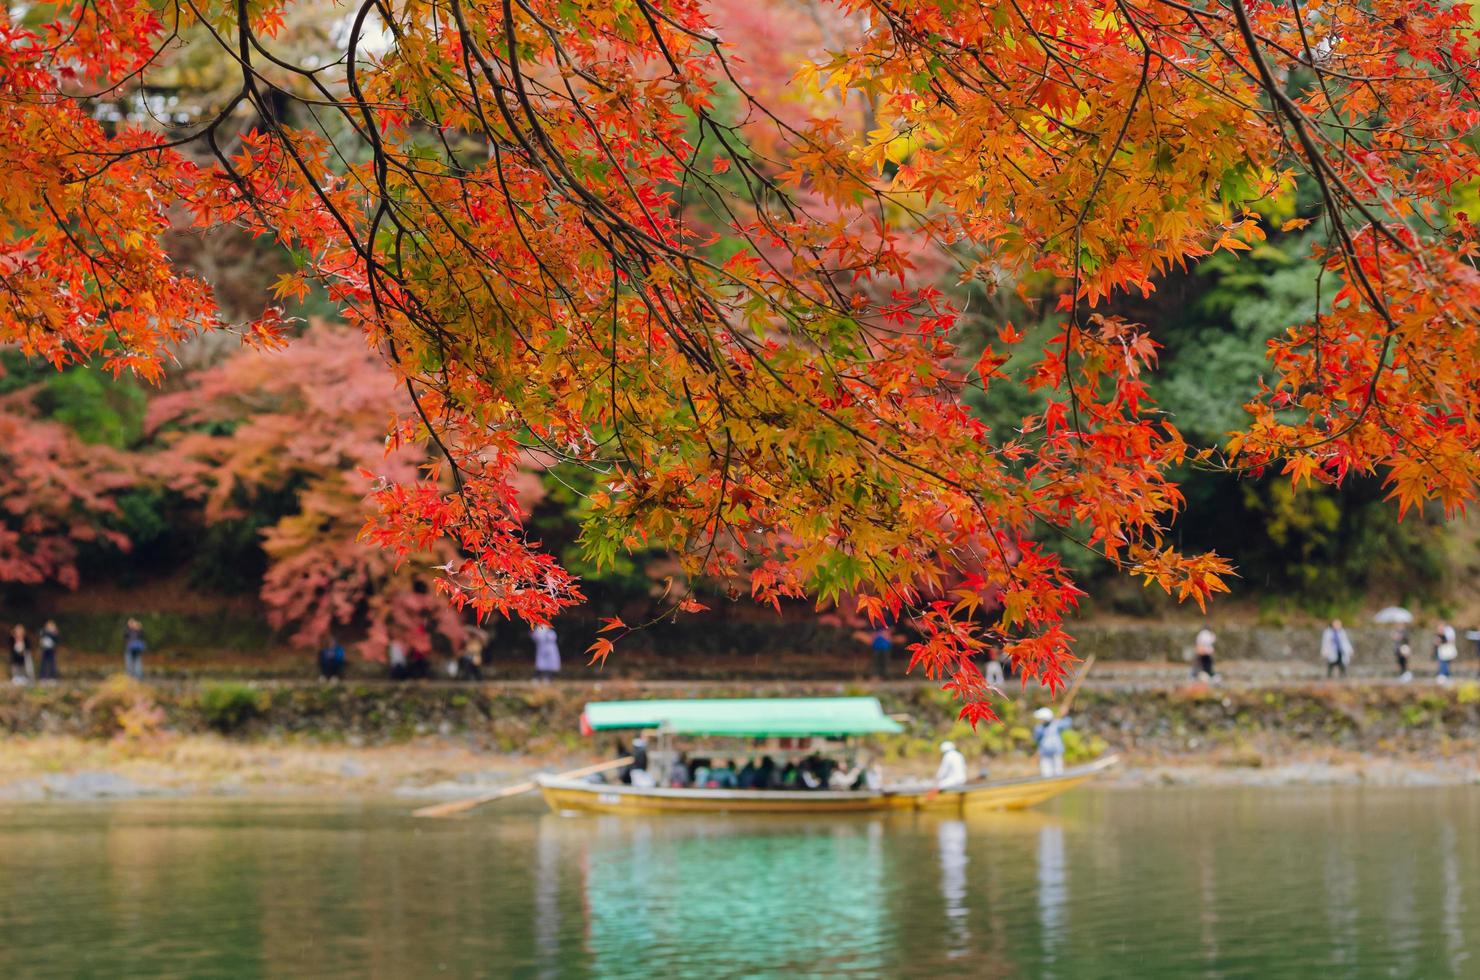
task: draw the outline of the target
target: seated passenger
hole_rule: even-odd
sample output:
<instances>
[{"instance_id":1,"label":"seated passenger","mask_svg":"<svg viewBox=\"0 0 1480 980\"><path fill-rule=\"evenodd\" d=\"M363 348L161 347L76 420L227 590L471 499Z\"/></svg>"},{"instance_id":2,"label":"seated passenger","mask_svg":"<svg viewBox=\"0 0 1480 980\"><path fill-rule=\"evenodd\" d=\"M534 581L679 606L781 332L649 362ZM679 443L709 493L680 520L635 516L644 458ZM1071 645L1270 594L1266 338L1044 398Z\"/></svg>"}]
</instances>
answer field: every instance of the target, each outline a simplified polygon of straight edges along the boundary
<instances>
[{"instance_id":1,"label":"seated passenger","mask_svg":"<svg viewBox=\"0 0 1480 980\"><path fill-rule=\"evenodd\" d=\"M693 770L691 785L696 788L702 788L709 785L709 777L710 771L708 766L703 764L697 764Z\"/></svg>"},{"instance_id":2,"label":"seated passenger","mask_svg":"<svg viewBox=\"0 0 1480 980\"><path fill-rule=\"evenodd\" d=\"M648 755L645 737L637 736L633 742L631 756L634 760L632 764L622 769L621 774L621 783L632 784L632 775L634 771L646 770L648 766Z\"/></svg>"},{"instance_id":3,"label":"seated passenger","mask_svg":"<svg viewBox=\"0 0 1480 980\"><path fill-rule=\"evenodd\" d=\"M846 770L839 768L834 770L829 779L829 789L857 791L861 790L878 791L882 784L882 777L878 765L865 755L859 759L853 768Z\"/></svg>"},{"instance_id":4,"label":"seated passenger","mask_svg":"<svg viewBox=\"0 0 1480 980\"><path fill-rule=\"evenodd\" d=\"M756 781L756 789L772 789L776 788L778 780L775 762L770 756L764 756L757 770Z\"/></svg>"},{"instance_id":5,"label":"seated passenger","mask_svg":"<svg viewBox=\"0 0 1480 980\"><path fill-rule=\"evenodd\" d=\"M814 752L802 761L800 768L800 775L803 786L808 789L819 789L827 786L832 764Z\"/></svg>"},{"instance_id":6,"label":"seated passenger","mask_svg":"<svg viewBox=\"0 0 1480 980\"><path fill-rule=\"evenodd\" d=\"M670 766L668 776L668 785L677 788L684 788L690 786L690 772L686 754L680 753L674 760Z\"/></svg>"},{"instance_id":7,"label":"seated passenger","mask_svg":"<svg viewBox=\"0 0 1480 980\"><path fill-rule=\"evenodd\" d=\"M716 767L710 770L707 785L715 788L732 789L738 784L733 761Z\"/></svg>"},{"instance_id":8,"label":"seated passenger","mask_svg":"<svg viewBox=\"0 0 1480 980\"><path fill-rule=\"evenodd\" d=\"M742 789L755 789L757 785L757 779L759 771L755 764L754 760L748 760L737 776L737 788Z\"/></svg>"},{"instance_id":9,"label":"seated passenger","mask_svg":"<svg viewBox=\"0 0 1480 980\"><path fill-rule=\"evenodd\" d=\"M813 752L803 765L804 770L810 771L824 788L830 784L832 774L840 765L836 759Z\"/></svg>"},{"instance_id":10,"label":"seated passenger","mask_svg":"<svg viewBox=\"0 0 1480 980\"><path fill-rule=\"evenodd\" d=\"M629 781L632 786L638 788L652 788L657 785L655 777L645 769L639 769L633 768L629 775Z\"/></svg>"},{"instance_id":11,"label":"seated passenger","mask_svg":"<svg viewBox=\"0 0 1480 980\"><path fill-rule=\"evenodd\" d=\"M781 771L779 779L779 788L785 790L795 790L799 788L800 778L798 769L793 761L788 761L786 765Z\"/></svg>"},{"instance_id":12,"label":"seated passenger","mask_svg":"<svg viewBox=\"0 0 1480 980\"><path fill-rule=\"evenodd\" d=\"M633 769L647 770L649 762L646 739L640 735L634 739L632 755L634 759L633 765Z\"/></svg>"}]
</instances>

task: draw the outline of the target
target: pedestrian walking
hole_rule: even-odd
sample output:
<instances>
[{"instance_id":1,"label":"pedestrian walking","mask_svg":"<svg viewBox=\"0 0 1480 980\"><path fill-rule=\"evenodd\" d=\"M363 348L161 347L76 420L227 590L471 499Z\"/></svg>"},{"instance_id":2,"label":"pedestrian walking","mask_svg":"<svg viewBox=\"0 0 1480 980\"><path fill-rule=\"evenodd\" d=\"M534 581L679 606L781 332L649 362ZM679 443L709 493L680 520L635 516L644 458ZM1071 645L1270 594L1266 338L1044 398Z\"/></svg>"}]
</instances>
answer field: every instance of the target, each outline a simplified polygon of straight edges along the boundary
<instances>
[{"instance_id":1,"label":"pedestrian walking","mask_svg":"<svg viewBox=\"0 0 1480 980\"><path fill-rule=\"evenodd\" d=\"M535 648L535 679L547 682L553 680L562 667L556 632L553 628L547 625L538 625L531 630L531 635Z\"/></svg>"},{"instance_id":2,"label":"pedestrian walking","mask_svg":"<svg viewBox=\"0 0 1480 980\"><path fill-rule=\"evenodd\" d=\"M987 661L985 669L985 681L989 686L1000 689L1006 682L1006 677L1001 660L1005 655L1001 649L994 646L987 649Z\"/></svg>"},{"instance_id":3,"label":"pedestrian walking","mask_svg":"<svg viewBox=\"0 0 1480 980\"><path fill-rule=\"evenodd\" d=\"M1196 635L1194 643L1196 660L1193 675L1194 680L1212 681L1217 679L1214 660L1216 635L1209 625L1205 623Z\"/></svg>"},{"instance_id":4,"label":"pedestrian walking","mask_svg":"<svg viewBox=\"0 0 1480 980\"><path fill-rule=\"evenodd\" d=\"M54 620L47 620L39 636L40 660L38 675L38 680L45 681L53 681L58 679L57 656L59 645L59 630Z\"/></svg>"},{"instance_id":5,"label":"pedestrian walking","mask_svg":"<svg viewBox=\"0 0 1480 980\"><path fill-rule=\"evenodd\" d=\"M410 651L407 669L407 677L411 679L424 680L431 676L431 665L429 645L424 645L420 642L413 641ZM418 636L416 640L423 640L426 638Z\"/></svg>"},{"instance_id":6,"label":"pedestrian walking","mask_svg":"<svg viewBox=\"0 0 1480 980\"><path fill-rule=\"evenodd\" d=\"M318 662L321 680L328 682L334 682L340 680L343 670L345 659L345 651L342 645L332 633L323 648L319 651Z\"/></svg>"},{"instance_id":7,"label":"pedestrian walking","mask_svg":"<svg viewBox=\"0 0 1480 980\"><path fill-rule=\"evenodd\" d=\"M1321 653L1327 665L1326 677L1330 678L1339 672L1344 679L1347 675L1348 667L1353 654L1353 647L1350 639L1339 619L1333 619L1323 633L1321 641Z\"/></svg>"},{"instance_id":8,"label":"pedestrian walking","mask_svg":"<svg viewBox=\"0 0 1480 980\"><path fill-rule=\"evenodd\" d=\"M1458 656L1455 630L1447 622L1441 621L1436 628L1435 639L1435 657L1437 664L1436 682L1440 684L1447 684L1451 675L1451 664Z\"/></svg>"},{"instance_id":9,"label":"pedestrian walking","mask_svg":"<svg viewBox=\"0 0 1480 980\"><path fill-rule=\"evenodd\" d=\"M1412 681L1412 674L1410 668L1411 647L1408 627L1400 623L1395 629L1393 634L1394 654L1398 669L1398 676L1400 681L1406 683Z\"/></svg>"},{"instance_id":10,"label":"pedestrian walking","mask_svg":"<svg viewBox=\"0 0 1480 980\"><path fill-rule=\"evenodd\" d=\"M904 641L904 637L895 633L888 622L856 631L852 635L860 642L867 646L870 654L871 668L872 675L877 679L887 679L890 673L893 652L896 645Z\"/></svg>"},{"instance_id":11,"label":"pedestrian walking","mask_svg":"<svg viewBox=\"0 0 1480 980\"><path fill-rule=\"evenodd\" d=\"M484 639L475 632L469 638L463 647L456 664L455 676L460 679L469 681L482 682L481 668L483 661Z\"/></svg>"},{"instance_id":12,"label":"pedestrian walking","mask_svg":"<svg viewBox=\"0 0 1480 980\"><path fill-rule=\"evenodd\" d=\"M28 663L29 659L29 649L27 632L23 624L16 623L13 628L11 634L10 664L11 672L12 684L25 685L29 679Z\"/></svg>"},{"instance_id":13,"label":"pedestrian walking","mask_svg":"<svg viewBox=\"0 0 1480 980\"><path fill-rule=\"evenodd\" d=\"M387 656L390 680L401 681L407 679L409 672L407 655L405 646L398 640L391 640L388 645Z\"/></svg>"},{"instance_id":14,"label":"pedestrian walking","mask_svg":"<svg viewBox=\"0 0 1480 980\"><path fill-rule=\"evenodd\" d=\"M878 679L887 679L894 644L889 627L884 624L873 631L869 641L872 658L873 674Z\"/></svg>"},{"instance_id":15,"label":"pedestrian walking","mask_svg":"<svg viewBox=\"0 0 1480 980\"><path fill-rule=\"evenodd\" d=\"M126 622L123 635L124 641L125 670L127 675L136 679L143 679L142 663L142 657L147 647L142 623L136 618L130 617Z\"/></svg>"}]
</instances>

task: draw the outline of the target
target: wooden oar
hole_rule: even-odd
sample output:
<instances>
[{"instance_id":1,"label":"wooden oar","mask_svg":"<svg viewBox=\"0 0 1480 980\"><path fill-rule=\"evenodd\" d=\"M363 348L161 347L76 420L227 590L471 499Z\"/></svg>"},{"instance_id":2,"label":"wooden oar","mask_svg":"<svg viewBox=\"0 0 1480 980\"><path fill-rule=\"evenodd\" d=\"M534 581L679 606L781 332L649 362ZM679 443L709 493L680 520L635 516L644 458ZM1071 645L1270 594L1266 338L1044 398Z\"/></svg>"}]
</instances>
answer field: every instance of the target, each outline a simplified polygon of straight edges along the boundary
<instances>
[{"instance_id":1,"label":"wooden oar","mask_svg":"<svg viewBox=\"0 0 1480 980\"><path fill-rule=\"evenodd\" d=\"M466 812L484 804L522 794L537 788L536 781L525 781L485 795L424 807L413 811L412 816L439 818ZM554 778L574 779L630 765L635 761L632 756L625 757L556 774Z\"/></svg>"},{"instance_id":2,"label":"wooden oar","mask_svg":"<svg viewBox=\"0 0 1480 980\"><path fill-rule=\"evenodd\" d=\"M1085 659L1083 666L1067 694L1056 711L1056 717L1062 718L1066 715L1082 683L1095 661L1095 657L1091 655Z\"/></svg>"}]
</instances>

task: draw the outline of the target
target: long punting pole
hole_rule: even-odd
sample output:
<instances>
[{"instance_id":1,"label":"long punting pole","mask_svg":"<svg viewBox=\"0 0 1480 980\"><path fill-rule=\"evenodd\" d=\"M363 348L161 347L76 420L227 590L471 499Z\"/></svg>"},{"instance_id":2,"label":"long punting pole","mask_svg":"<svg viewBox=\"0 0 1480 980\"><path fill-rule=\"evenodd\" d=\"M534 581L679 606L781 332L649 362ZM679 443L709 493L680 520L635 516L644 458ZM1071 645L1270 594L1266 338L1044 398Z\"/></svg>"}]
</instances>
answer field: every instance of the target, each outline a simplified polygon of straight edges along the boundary
<instances>
[{"instance_id":1,"label":"long punting pole","mask_svg":"<svg viewBox=\"0 0 1480 980\"><path fill-rule=\"evenodd\" d=\"M535 781L525 781L482 796L423 807L413 811L412 816L435 818L446 817L465 812L485 804L525 793L538 787ZM556 778L573 779L631 765L635 760L630 755L618 759L584 767L557 774Z\"/></svg>"}]
</instances>

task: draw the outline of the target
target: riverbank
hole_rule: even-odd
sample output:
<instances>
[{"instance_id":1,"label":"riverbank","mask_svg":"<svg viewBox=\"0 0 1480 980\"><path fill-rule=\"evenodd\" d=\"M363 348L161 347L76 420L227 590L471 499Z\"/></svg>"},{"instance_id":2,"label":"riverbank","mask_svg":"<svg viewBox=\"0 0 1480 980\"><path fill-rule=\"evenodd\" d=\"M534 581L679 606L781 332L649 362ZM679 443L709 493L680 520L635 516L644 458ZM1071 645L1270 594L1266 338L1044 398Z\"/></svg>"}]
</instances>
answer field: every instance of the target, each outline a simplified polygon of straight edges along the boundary
<instances>
[{"instance_id":1,"label":"riverbank","mask_svg":"<svg viewBox=\"0 0 1480 980\"><path fill-rule=\"evenodd\" d=\"M473 796L521 781L535 771L557 771L593 761L589 755L536 758L526 754L493 754L473 749L461 741L432 736L401 744L374 746L326 745L274 739L245 742L208 735L170 737L144 748L67 736L42 736L8 739L0 749L0 802L123 800L154 797L331 798L346 800L403 797L409 807L425 801ZM1111 788L1158 790L1179 787L1425 786L1480 785L1473 745L1465 758L1437 759L1409 753L1377 757L1332 751L1253 758L1247 750L1235 755L1217 751L1199 756L1135 751L1121 752L1122 764L1096 783ZM1019 756L988 758L972 757L973 770L986 766L994 779L1032 773L1032 759ZM902 759L888 764L889 778L929 775L930 759Z\"/></svg>"},{"instance_id":2,"label":"riverbank","mask_svg":"<svg viewBox=\"0 0 1480 980\"><path fill-rule=\"evenodd\" d=\"M304 796L348 798L378 798L396 794L456 797L514 781L528 771L529 760L492 755L446 739L424 739L415 743L376 746L328 745L281 739L235 740L213 735L164 735L145 744L52 735L12 738L0 745L0 801L132 799L146 797L240 796L254 798Z\"/></svg>"},{"instance_id":3,"label":"riverbank","mask_svg":"<svg viewBox=\"0 0 1480 980\"><path fill-rule=\"evenodd\" d=\"M916 683L743 685L687 683L517 684L163 682L146 686L114 677L106 682L0 688L0 799L99 798L147 795L229 795L334 794L457 797L516 781L532 771L570 768L610 754L616 740L582 738L578 718L586 701L654 697L692 697L877 695L890 712L908 717L907 733L874 742L892 776L924 774L933 768L938 740L949 736L963 748L972 767L1003 777L1032 771L1031 711L1048 699L1038 691L1001 704L1002 722L973 729L955 719L957 706L934 688ZM1110 782L1131 786L1186 785L1450 784L1480 782L1480 685L1466 680L1448 687L1361 682L1230 686L1106 684L1082 690L1075 708L1078 725L1069 737L1071 763L1116 750L1124 762Z\"/></svg>"}]
</instances>

